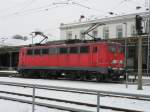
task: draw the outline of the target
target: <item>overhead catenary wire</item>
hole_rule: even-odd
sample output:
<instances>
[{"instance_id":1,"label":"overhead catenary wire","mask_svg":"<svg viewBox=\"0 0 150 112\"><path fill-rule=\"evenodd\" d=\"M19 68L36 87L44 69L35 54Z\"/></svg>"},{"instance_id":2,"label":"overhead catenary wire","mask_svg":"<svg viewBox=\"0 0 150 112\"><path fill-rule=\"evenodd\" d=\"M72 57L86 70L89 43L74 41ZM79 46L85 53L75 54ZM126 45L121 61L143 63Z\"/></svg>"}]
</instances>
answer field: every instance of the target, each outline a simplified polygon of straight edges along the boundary
<instances>
[{"instance_id":1,"label":"overhead catenary wire","mask_svg":"<svg viewBox=\"0 0 150 112\"><path fill-rule=\"evenodd\" d=\"M37 1L38 0L29 0L31 1L26 1L20 4L17 4L13 5L10 7L5 8L1 9L0 10L1 13L5 13L13 10L21 10L28 7Z\"/></svg>"},{"instance_id":2,"label":"overhead catenary wire","mask_svg":"<svg viewBox=\"0 0 150 112\"><path fill-rule=\"evenodd\" d=\"M76 2L72 3L68 3L73 0L67 0L67 2L54 3L54 2L48 5L40 6L41 7L32 8L20 11L16 11L9 14L0 16L1 17L0 20L2 17L6 18L11 16L20 15L25 15L29 13L30 14L37 13L41 12L48 11L51 9L55 9L61 7L65 7L65 6L77 4ZM85 6L83 4L82 8L83 6L85 7L87 6ZM81 6L81 4L78 4L79 5Z\"/></svg>"},{"instance_id":3,"label":"overhead catenary wire","mask_svg":"<svg viewBox=\"0 0 150 112\"><path fill-rule=\"evenodd\" d=\"M54 3L47 5L35 8L28 9L20 11L17 11L7 15L0 16L1 17L6 17L14 15L22 15L28 13L35 13L43 11L48 11L48 10L52 8L50 7L56 6L53 8L61 7L56 5L63 5L67 6L70 5L70 6L74 5L85 8L90 10L94 10L95 11L100 12L100 10L93 8L89 6L85 5L80 2L77 2L73 0L68 0L66 1L61 2L57 3Z\"/></svg>"},{"instance_id":4,"label":"overhead catenary wire","mask_svg":"<svg viewBox=\"0 0 150 112\"><path fill-rule=\"evenodd\" d=\"M77 2L77 0L67 0L66 3L67 4L63 3L65 4L55 4L54 2L50 4L41 6L39 7L31 8L29 9L23 8L19 11L17 11L7 15L1 16L0 17L8 18L15 16L22 16L30 14L41 13L48 11L51 11L51 9L57 9L55 8L70 6L74 5L84 8L88 9L86 10L91 10L100 12L100 10L98 9L96 9L92 7L88 6L82 3L86 1L85 0L81 2ZM121 0L115 7L115 8L120 7L123 3L131 1L136 1L134 0ZM36 0L33 0L29 1L33 3L35 2L32 2ZM105 13L105 15L109 13L109 11ZM110 11L112 11L111 9Z\"/></svg>"},{"instance_id":5,"label":"overhead catenary wire","mask_svg":"<svg viewBox=\"0 0 150 112\"><path fill-rule=\"evenodd\" d=\"M43 12L49 11L51 9L56 9L57 8L67 6L65 5L61 6L57 6L49 7L45 7L41 8L43 7L38 8L30 9L19 12L14 12L10 14L6 15L4 15L0 16L1 18L0 19L5 18L3 19L8 18L11 16L11 17L16 16L23 16L27 15L32 14Z\"/></svg>"},{"instance_id":6,"label":"overhead catenary wire","mask_svg":"<svg viewBox=\"0 0 150 112\"><path fill-rule=\"evenodd\" d=\"M25 6L20 7L22 8L18 10L22 10L26 9L26 8L31 6L31 5L37 1L38 0L31 0L25 4L23 5Z\"/></svg>"},{"instance_id":7,"label":"overhead catenary wire","mask_svg":"<svg viewBox=\"0 0 150 112\"><path fill-rule=\"evenodd\" d=\"M51 37L56 38L57 38L57 36L53 34L49 33L54 30L59 29L58 25L57 27L49 28L47 28L35 30L32 31L38 31L45 32L45 34ZM1 42L2 40L6 41L4 40L10 39L14 39L13 36L15 35L3 35L5 36L1 36L0 41ZM22 34L14 34L17 35L23 35L29 37L30 37L31 32L25 32ZM24 34L25 34L26 35L24 35ZM6 37L7 37L7 38L6 39Z\"/></svg>"},{"instance_id":8,"label":"overhead catenary wire","mask_svg":"<svg viewBox=\"0 0 150 112\"><path fill-rule=\"evenodd\" d=\"M1 17L8 17L8 19L11 15L11 17L14 16L19 16L20 15L21 16L31 14L43 12L50 11L51 9L55 9L56 8L69 6L73 5L77 5L77 6L85 8L89 10L95 10L95 9L86 5L82 5L83 2L85 2L85 0L81 2L77 3L79 2L76 2L76 0L66 0L68 1L64 1L63 0L62 5L60 1L60 4L55 4L54 2L51 4L45 5L35 8L28 9L14 12L11 14L6 15L4 16L0 16ZM128 2L129 0L122 0L114 7L116 8L123 4L124 2ZM31 2L34 3L32 2L36 0L32 0L30 2L31 4ZM109 13L107 12L106 12L105 15ZM130 0L130 1L134 1L135 0ZM63 3L64 2L64 5Z\"/></svg>"},{"instance_id":9,"label":"overhead catenary wire","mask_svg":"<svg viewBox=\"0 0 150 112\"><path fill-rule=\"evenodd\" d=\"M118 13L114 11L118 9L117 8L121 6L125 3L132 1L134 0L121 0L121 1L110 9L106 10L108 11L103 12L103 14L96 17L100 18L98 17L103 17L109 14L110 15L118 15L120 14L116 14Z\"/></svg>"},{"instance_id":10,"label":"overhead catenary wire","mask_svg":"<svg viewBox=\"0 0 150 112\"><path fill-rule=\"evenodd\" d=\"M26 9L27 10L16 11L9 14L0 16L1 17L6 17L4 18L14 15L24 15L28 13L32 14L35 13L46 11L49 11L50 9L54 9L62 6L59 5L69 6L67 5L71 5L70 6L74 5L85 8L89 10L97 11L98 12L102 12L100 10L86 5L84 4L81 3L83 2L77 2L74 0L66 0L68 1L63 1L58 3L54 3L47 5L41 6L36 8ZM117 4L113 9L113 10L125 2L128 2L129 0L123 0ZM110 11L106 12L105 11L105 15L112 11L111 9ZM36 1L34 0L29 1L32 3ZM24 9L25 9L25 7L21 8ZM131 1L133 0L130 0Z\"/></svg>"}]
</instances>

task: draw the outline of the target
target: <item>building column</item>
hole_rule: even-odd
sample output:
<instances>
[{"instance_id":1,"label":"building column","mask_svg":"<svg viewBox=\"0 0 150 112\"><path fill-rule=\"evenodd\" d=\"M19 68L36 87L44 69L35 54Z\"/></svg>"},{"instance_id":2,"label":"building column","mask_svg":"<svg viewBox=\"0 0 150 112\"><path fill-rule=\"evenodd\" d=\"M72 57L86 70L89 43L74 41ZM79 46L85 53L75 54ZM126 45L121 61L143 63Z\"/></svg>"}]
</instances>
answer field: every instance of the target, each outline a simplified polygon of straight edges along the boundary
<instances>
[{"instance_id":1,"label":"building column","mask_svg":"<svg viewBox=\"0 0 150 112\"><path fill-rule=\"evenodd\" d=\"M140 90L144 89L142 87L142 37L138 37L138 88L136 89Z\"/></svg>"},{"instance_id":2,"label":"building column","mask_svg":"<svg viewBox=\"0 0 150 112\"><path fill-rule=\"evenodd\" d=\"M12 65L12 52L10 50L9 55L9 70L13 70Z\"/></svg>"}]
</instances>

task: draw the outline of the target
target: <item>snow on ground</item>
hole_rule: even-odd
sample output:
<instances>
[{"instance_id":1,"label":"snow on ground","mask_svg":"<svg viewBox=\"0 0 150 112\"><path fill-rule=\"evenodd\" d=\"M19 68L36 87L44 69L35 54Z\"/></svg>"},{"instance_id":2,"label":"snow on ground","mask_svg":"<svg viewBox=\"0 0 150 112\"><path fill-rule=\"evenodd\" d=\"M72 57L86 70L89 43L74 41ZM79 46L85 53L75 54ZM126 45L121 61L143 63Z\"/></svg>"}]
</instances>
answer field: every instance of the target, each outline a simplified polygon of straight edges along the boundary
<instances>
[{"instance_id":1,"label":"snow on ground","mask_svg":"<svg viewBox=\"0 0 150 112\"><path fill-rule=\"evenodd\" d=\"M17 102L5 100L0 100L0 112L32 112L32 105L24 103ZM35 108L35 112L68 112L66 111L61 110L46 108L47 107L36 106Z\"/></svg>"},{"instance_id":2,"label":"snow on ground","mask_svg":"<svg viewBox=\"0 0 150 112\"><path fill-rule=\"evenodd\" d=\"M62 80L53 80L35 79L30 79L16 78L0 77L0 81L16 82L21 83L37 84L54 86L69 87L78 88L82 88L98 90L102 90L118 92L133 93L145 94L150 95L150 86L143 86L143 90L137 90L137 85L129 85L127 89L125 85L126 84L119 84L105 83L87 82L74 81ZM113 106L118 107L122 107L132 109L137 109L145 112L149 112L150 109L149 104L150 106L150 101L140 101L132 99L132 100L127 99L123 98L106 97L102 97L100 98L101 102L99 102L103 105ZM50 91L37 89L36 91L36 95L53 98L57 98L66 99L73 101L77 101L89 103L96 104L96 96L94 95L88 95L76 93L70 93L62 92L58 91L56 94L56 91ZM28 94L32 94L32 89L28 88L18 87L11 87L11 88L8 86L0 85L0 90L5 91L10 91L24 93ZM36 101L49 103L50 104L58 104L57 102L51 101L47 101L36 99ZM75 105L73 105L67 104L69 106L71 107L75 107ZM59 105L66 106L66 104L64 104L61 104ZM4 95L5 94L0 94L0 95ZM84 109L86 108L88 107L84 107ZM52 111L50 112L54 112L56 111ZM108 110L111 112L113 111ZM23 96L22 98L24 99ZM1 107L0 110L1 112ZM43 111L46 112L48 111ZM5 112L7 112L6 110ZM22 110L21 112L23 112ZM105 110L104 112L106 112ZM79 107L80 109L80 106Z\"/></svg>"},{"instance_id":3,"label":"snow on ground","mask_svg":"<svg viewBox=\"0 0 150 112\"><path fill-rule=\"evenodd\" d=\"M125 84L119 84L105 83L89 82L77 81L61 80L54 80L44 79L46 80L42 79L31 79L17 78L11 77L13 78L5 77L0 77L0 81L16 82L19 83L36 84L44 85L57 86L65 87L80 88L88 89L101 90L116 92L132 93L145 94L150 95L150 86L146 85L148 86L143 86L143 90L137 90L137 85L133 85L133 84L128 86L128 87L127 89Z\"/></svg>"},{"instance_id":4,"label":"snow on ground","mask_svg":"<svg viewBox=\"0 0 150 112\"><path fill-rule=\"evenodd\" d=\"M9 70L11 71L5 70L0 70L0 73L18 73L18 72L14 70L14 71Z\"/></svg>"},{"instance_id":5,"label":"snow on ground","mask_svg":"<svg viewBox=\"0 0 150 112\"><path fill-rule=\"evenodd\" d=\"M24 103L17 102L13 101L4 100L0 100L0 112L32 112L32 105ZM51 109L46 107L36 106L35 107L35 112L67 112L69 111L55 109ZM117 112L115 111L111 110L107 109L109 110L105 109L101 109L100 112Z\"/></svg>"}]
</instances>

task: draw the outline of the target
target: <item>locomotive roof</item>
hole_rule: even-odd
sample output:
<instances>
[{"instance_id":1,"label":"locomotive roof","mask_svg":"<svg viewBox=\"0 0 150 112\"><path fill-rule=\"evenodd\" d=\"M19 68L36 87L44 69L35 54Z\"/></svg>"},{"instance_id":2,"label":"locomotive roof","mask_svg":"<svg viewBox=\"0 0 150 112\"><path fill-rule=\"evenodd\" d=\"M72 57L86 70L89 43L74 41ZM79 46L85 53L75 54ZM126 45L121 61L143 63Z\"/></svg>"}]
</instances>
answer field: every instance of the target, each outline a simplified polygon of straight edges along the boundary
<instances>
[{"instance_id":1,"label":"locomotive roof","mask_svg":"<svg viewBox=\"0 0 150 112\"><path fill-rule=\"evenodd\" d=\"M113 42L102 41L99 41L95 42L87 42L73 43L64 43L56 44L52 44L48 45L48 44L41 45L37 45L25 47L26 48L34 48L41 47L39 48L45 47L49 47L47 46L52 47L57 47L64 46L62 47L67 46L74 46L87 45L91 45L100 43L103 44L119 44L121 43Z\"/></svg>"}]
</instances>

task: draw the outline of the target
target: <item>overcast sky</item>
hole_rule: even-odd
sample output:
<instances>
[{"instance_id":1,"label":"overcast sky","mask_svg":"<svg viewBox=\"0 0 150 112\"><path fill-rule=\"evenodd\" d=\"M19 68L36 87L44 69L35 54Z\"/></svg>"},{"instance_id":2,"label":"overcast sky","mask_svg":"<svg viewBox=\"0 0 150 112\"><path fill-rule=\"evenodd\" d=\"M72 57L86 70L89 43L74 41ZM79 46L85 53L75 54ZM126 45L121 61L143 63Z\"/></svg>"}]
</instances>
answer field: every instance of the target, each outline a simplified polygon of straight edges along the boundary
<instances>
[{"instance_id":1,"label":"overcast sky","mask_svg":"<svg viewBox=\"0 0 150 112\"><path fill-rule=\"evenodd\" d=\"M114 12L119 15L130 13L134 13L137 5L143 7L138 11L144 11L147 6L145 0L0 0L0 37L9 37L16 34L27 35L31 32L37 30L43 31L47 34L51 35L52 40L55 39L59 39L59 27L60 23L67 23L74 22L79 20L80 15L85 15L86 18L92 19L97 18L95 17L100 18L108 16L108 12Z\"/></svg>"}]
</instances>

